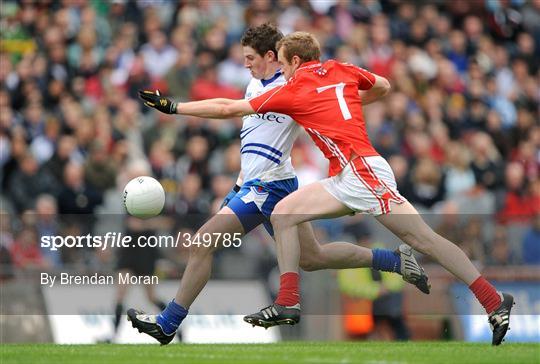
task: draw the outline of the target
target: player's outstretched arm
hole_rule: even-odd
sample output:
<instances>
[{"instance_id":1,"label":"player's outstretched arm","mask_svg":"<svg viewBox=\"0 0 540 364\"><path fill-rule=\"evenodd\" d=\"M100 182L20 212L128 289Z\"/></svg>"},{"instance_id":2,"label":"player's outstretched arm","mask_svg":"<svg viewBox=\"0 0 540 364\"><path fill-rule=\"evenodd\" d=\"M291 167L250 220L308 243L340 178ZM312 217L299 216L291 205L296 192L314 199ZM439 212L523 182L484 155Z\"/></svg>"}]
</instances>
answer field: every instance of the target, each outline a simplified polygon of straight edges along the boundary
<instances>
[{"instance_id":1,"label":"player's outstretched arm","mask_svg":"<svg viewBox=\"0 0 540 364\"><path fill-rule=\"evenodd\" d=\"M362 105L366 105L376 101L386 95L390 91L391 87L390 82L385 78L374 74L375 78L375 82L372 87L368 90L364 91L359 91L359 93L362 98Z\"/></svg>"},{"instance_id":2,"label":"player's outstretched arm","mask_svg":"<svg viewBox=\"0 0 540 364\"><path fill-rule=\"evenodd\" d=\"M140 90L139 95L146 106L151 107L168 114L175 114L188 115L206 118L210 118L221 119L247 115L254 113L253 109L247 100L237 100L221 98L181 103L176 103L165 97L160 95L158 91Z\"/></svg>"},{"instance_id":3,"label":"player's outstretched arm","mask_svg":"<svg viewBox=\"0 0 540 364\"><path fill-rule=\"evenodd\" d=\"M208 99L206 100L182 103L178 103L176 109L176 114L195 116L205 118L224 119L243 116L255 113L255 112L248 101L243 99L239 100L225 99Z\"/></svg>"}]
</instances>

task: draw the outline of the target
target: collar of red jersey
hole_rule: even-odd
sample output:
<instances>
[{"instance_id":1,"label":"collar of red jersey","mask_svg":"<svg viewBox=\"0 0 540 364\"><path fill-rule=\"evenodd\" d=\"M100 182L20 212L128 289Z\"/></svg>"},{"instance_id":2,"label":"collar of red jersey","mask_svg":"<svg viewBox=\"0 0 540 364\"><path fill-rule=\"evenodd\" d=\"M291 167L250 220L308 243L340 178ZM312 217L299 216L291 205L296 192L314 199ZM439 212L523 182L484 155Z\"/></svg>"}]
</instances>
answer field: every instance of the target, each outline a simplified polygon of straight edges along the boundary
<instances>
[{"instance_id":1,"label":"collar of red jersey","mask_svg":"<svg viewBox=\"0 0 540 364\"><path fill-rule=\"evenodd\" d=\"M321 66L321 63L318 61L310 61L302 64L301 67L298 68L297 71L308 68L319 67Z\"/></svg>"}]
</instances>

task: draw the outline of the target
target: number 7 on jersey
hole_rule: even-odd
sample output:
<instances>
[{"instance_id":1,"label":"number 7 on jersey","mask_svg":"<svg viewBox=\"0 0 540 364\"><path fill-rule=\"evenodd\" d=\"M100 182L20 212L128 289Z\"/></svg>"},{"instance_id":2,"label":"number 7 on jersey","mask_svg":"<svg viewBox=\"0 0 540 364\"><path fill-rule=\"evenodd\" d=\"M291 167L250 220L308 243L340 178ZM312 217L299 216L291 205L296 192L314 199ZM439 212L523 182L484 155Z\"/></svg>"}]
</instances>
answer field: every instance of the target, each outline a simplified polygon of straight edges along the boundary
<instances>
[{"instance_id":1,"label":"number 7 on jersey","mask_svg":"<svg viewBox=\"0 0 540 364\"><path fill-rule=\"evenodd\" d=\"M334 88L340 109L343 116L344 120L348 120L352 118L352 116L347 105L346 101L344 97L344 91L345 83L341 82L341 83L320 87L316 89L318 93L320 93L329 89Z\"/></svg>"}]
</instances>

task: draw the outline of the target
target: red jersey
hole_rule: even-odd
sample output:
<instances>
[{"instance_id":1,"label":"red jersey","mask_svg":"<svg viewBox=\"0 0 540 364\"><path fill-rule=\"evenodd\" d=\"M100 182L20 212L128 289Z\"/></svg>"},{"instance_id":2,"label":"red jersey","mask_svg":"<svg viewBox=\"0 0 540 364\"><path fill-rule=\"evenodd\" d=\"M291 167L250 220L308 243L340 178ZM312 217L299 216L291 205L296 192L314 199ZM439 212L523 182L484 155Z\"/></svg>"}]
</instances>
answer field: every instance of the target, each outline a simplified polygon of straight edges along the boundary
<instances>
[{"instance_id":1,"label":"red jersey","mask_svg":"<svg viewBox=\"0 0 540 364\"><path fill-rule=\"evenodd\" d=\"M362 109L361 98L358 94L358 90L369 90L375 82L375 76L371 73L354 65L341 63L333 60L329 60L323 64L317 61L308 62L302 65L288 81L285 85L273 89L249 101L256 113L263 114L270 111L282 113L289 115L299 124L303 126L330 163L328 176L334 176L342 170L351 158L353 152L359 156L375 156L379 155L372 146L367 134Z\"/></svg>"}]
</instances>

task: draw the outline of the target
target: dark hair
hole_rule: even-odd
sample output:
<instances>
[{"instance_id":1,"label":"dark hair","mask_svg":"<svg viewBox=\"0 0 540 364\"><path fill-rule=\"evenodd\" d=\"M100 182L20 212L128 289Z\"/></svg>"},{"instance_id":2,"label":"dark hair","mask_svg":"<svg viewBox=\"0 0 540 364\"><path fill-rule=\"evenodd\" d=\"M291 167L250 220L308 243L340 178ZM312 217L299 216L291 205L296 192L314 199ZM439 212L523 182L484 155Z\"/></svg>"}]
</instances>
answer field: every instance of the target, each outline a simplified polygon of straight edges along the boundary
<instances>
[{"instance_id":1,"label":"dark hair","mask_svg":"<svg viewBox=\"0 0 540 364\"><path fill-rule=\"evenodd\" d=\"M259 55L264 56L268 51L272 51L277 58L277 54L276 43L283 38L283 35L276 25L270 23L266 23L256 27L251 27L246 30L241 39L241 46L248 46L254 49Z\"/></svg>"}]
</instances>

